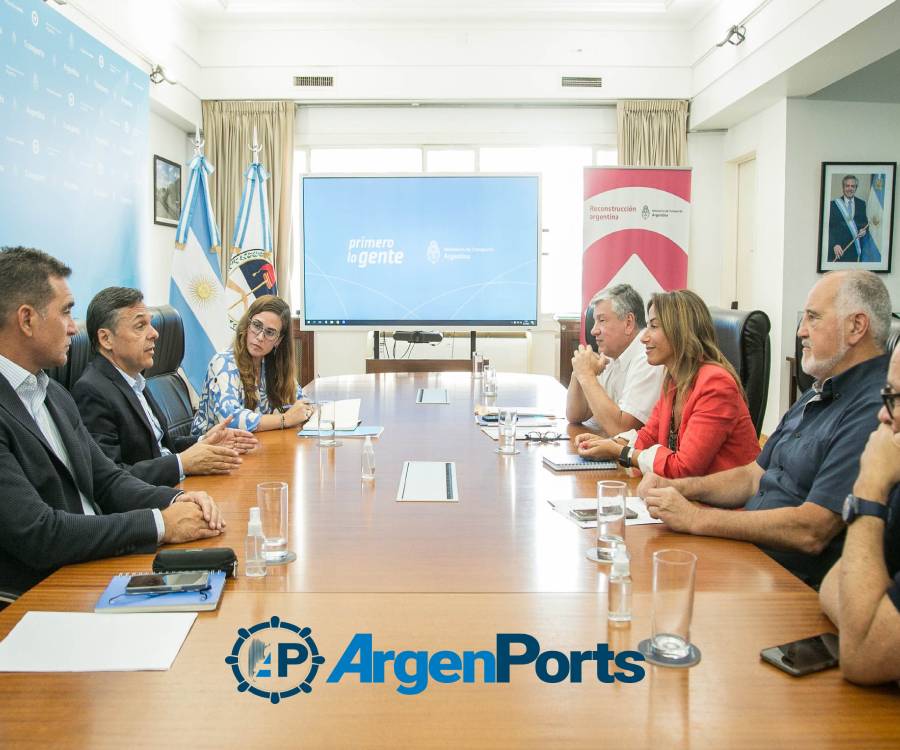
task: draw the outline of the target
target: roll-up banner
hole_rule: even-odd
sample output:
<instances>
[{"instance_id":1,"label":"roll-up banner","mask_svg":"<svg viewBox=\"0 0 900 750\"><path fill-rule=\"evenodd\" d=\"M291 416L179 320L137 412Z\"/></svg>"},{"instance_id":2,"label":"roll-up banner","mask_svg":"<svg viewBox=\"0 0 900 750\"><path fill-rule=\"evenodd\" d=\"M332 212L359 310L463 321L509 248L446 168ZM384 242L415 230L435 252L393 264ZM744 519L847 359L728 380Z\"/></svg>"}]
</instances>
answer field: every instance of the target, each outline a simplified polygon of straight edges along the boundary
<instances>
[{"instance_id":1,"label":"roll-up banner","mask_svg":"<svg viewBox=\"0 0 900 750\"><path fill-rule=\"evenodd\" d=\"M646 301L651 293L685 288L687 280L691 172L688 168L588 167L584 171L582 294L582 312L597 291L618 283L630 283Z\"/></svg>"}]
</instances>

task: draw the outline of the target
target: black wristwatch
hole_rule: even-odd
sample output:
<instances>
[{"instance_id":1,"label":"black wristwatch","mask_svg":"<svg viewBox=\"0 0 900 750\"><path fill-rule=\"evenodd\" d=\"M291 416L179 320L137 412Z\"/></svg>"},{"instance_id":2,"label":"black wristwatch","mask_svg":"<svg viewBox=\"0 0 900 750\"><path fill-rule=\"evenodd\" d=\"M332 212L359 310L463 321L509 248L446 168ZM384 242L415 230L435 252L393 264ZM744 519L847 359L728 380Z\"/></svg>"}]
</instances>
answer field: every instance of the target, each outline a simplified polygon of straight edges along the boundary
<instances>
[{"instance_id":1,"label":"black wristwatch","mask_svg":"<svg viewBox=\"0 0 900 750\"><path fill-rule=\"evenodd\" d=\"M845 523L849 525L857 518L861 516L873 516L881 519L887 523L889 516L889 509L886 504L876 502L859 498L851 493L847 495L844 501L842 513L842 517Z\"/></svg>"},{"instance_id":2,"label":"black wristwatch","mask_svg":"<svg viewBox=\"0 0 900 750\"><path fill-rule=\"evenodd\" d=\"M630 460L632 448L628 445L625 445L622 450L619 457L618 462L622 467L629 468L631 467L631 462Z\"/></svg>"}]
</instances>

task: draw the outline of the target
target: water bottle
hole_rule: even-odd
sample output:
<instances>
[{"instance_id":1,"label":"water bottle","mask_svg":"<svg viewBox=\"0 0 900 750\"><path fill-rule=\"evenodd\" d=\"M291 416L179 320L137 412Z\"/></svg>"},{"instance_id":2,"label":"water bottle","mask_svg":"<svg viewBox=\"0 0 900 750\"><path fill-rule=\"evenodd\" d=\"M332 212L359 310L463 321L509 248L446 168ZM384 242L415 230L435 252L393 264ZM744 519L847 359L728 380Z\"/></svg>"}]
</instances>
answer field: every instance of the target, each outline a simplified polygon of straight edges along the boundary
<instances>
[{"instance_id":1,"label":"water bottle","mask_svg":"<svg viewBox=\"0 0 900 750\"><path fill-rule=\"evenodd\" d=\"M375 454L373 442L370 436L366 436L361 455L361 476L363 480L375 480Z\"/></svg>"},{"instance_id":2,"label":"water bottle","mask_svg":"<svg viewBox=\"0 0 900 750\"><path fill-rule=\"evenodd\" d=\"M248 530L245 542L245 577L264 577L267 572L266 562L263 552L264 538L259 507L251 507L248 525Z\"/></svg>"},{"instance_id":3,"label":"water bottle","mask_svg":"<svg viewBox=\"0 0 900 750\"><path fill-rule=\"evenodd\" d=\"M617 544L614 553L608 587L608 621L613 622L628 622L632 619L631 606L631 589L632 585L630 573L630 558L624 544Z\"/></svg>"}]
</instances>

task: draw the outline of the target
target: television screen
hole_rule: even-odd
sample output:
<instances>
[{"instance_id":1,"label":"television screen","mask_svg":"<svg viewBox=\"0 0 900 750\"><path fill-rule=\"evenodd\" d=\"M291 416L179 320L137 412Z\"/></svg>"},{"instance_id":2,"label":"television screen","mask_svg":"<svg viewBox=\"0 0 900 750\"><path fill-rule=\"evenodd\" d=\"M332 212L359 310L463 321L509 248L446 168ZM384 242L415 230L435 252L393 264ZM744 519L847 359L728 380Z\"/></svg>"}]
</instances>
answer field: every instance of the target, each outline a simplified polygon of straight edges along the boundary
<instances>
[{"instance_id":1,"label":"television screen","mask_svg":"<svg viewBox=\"0 0 900 750\"><path fill-rule=\"evenodd\" d=\"M476 327L533 326L537 324L539 237L539 177L535 175L478 175L354 176L309 176L302 179L304 319L308 326Z\"/></svg>"}]
</instances>

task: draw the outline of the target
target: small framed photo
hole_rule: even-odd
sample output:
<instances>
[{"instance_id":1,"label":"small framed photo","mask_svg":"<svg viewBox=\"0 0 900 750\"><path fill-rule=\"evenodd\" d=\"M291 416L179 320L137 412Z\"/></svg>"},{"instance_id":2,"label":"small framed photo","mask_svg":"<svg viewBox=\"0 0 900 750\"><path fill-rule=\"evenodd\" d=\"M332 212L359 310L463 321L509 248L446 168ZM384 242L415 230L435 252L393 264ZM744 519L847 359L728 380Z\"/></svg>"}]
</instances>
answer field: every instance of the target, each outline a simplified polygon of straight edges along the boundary
<instances>
[{"instance_id":1,"label":"small framed photo","mask_svg":"<svg viewBox=\"0 0 900 750\"><path fill-rule=\"evenodd\" d=\"M182 170L181 165L154 154L154 223L174 227L178 225L181 211L182 189L181 184Z\"/></svg>"},{"instance_id":2,"label":"small framed photo","mask_svg":"<svg viewBox=\"0 0 900 750\"><path fill-rule=\"evenodd\" d=\"M890 273L891 266L896 162L823 162L820 204L820 218L817 272L846 269L854 267L881 273Z\"/></svg>"}]
</instances>

